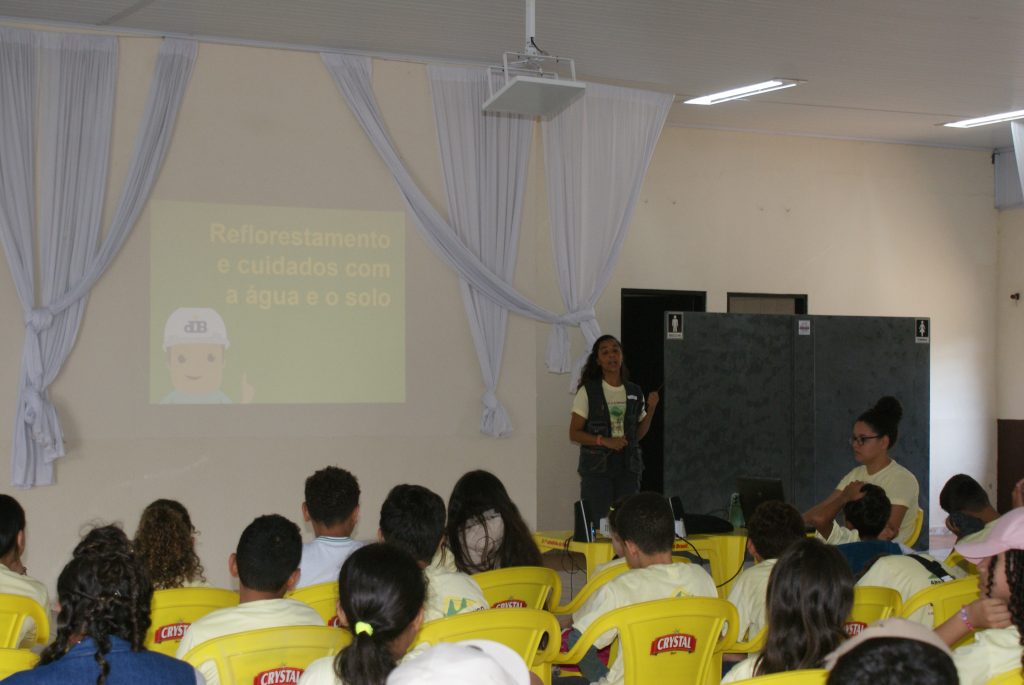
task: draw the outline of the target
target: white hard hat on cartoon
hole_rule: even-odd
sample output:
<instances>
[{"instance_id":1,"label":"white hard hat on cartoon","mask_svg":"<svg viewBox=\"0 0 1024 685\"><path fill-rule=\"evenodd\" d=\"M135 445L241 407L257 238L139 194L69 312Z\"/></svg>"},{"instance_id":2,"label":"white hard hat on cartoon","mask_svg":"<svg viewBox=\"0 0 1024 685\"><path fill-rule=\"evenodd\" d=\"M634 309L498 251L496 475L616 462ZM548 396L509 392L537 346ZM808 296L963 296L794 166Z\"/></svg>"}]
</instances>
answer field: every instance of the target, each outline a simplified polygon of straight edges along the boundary
<instances>
[{"instance_id":1,"label":"white hard hat on cartoon","mask_svg":"<svg viewBox=\"0 0 1024 685\"><path fill-rule=\"evenodd\" d=\"M174 345L187 344L220 344L228 349L229 345L225 324L221 316L213 308L203 308L188 307L177 309L169 316L165 325L163 347L165 351Z\"/></svg>"}]
</instances>

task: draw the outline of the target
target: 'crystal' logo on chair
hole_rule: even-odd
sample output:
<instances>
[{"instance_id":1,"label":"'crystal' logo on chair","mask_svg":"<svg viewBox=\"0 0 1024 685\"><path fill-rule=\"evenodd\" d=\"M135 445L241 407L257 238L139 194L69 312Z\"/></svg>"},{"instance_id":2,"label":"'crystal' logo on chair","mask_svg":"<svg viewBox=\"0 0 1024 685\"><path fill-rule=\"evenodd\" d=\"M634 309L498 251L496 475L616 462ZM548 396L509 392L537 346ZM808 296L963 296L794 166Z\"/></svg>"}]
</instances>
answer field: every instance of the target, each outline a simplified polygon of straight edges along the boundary
<instances>
[{"instance_id":1,"label":"'crystal' logo on chair","mask_svg":"<svg viewBox=\"0 0 1024 685\"><path fill-rule=\"evenodd\" d=\"M856 621L851 621L844 624L845 631L849 637L854 637L867 627L867 623Z\"/></svg>"},{"instance_id":2,"label":"'crystal' logo on chair","mask_svg":"<svg viewBox=\"0 0 1024 685\"><path fill-rule=\"evenodd\" d=\"M162 626L156 629L154 636L154 643L159 644L168 641L180 641L190 624L185 621L180 623L170 624Z\"/></svg>"},{"instance_id":3,"label":"'crystal' logo on chair","mask_svg":"<svg viewBox=\"0 0 1024 685\"><path fill-rule=\"evenodd\" d=\"M650 655L657 655L666 652L686 652L690 653L694 652L696 644L696 637L686 634L676 633L655 638L651 643Z\"/></svg>"},{"instance_id":4,"label":"'crystal' logo on chair","mask_svg":"<svg viewBox=\"0 0 1024 685\"><path fill-rule=\"evenodd\" d=\"M505 600L499 601L493 604L491 608L527 608L527 603L523 600L514 598L510 598Z\"/></svg>"},{"instance_id":5,"label":"'crystal' logo on chair","mask_svg":"<svg viewBox=\"0 0 1024 685\"><path fill-rule=\"evenodd\" d=\"M257 674L253 680L253 685L275 685L287 683L297 683L304 669L289 667L280 667Z\"/></svg>"}]
</instances>

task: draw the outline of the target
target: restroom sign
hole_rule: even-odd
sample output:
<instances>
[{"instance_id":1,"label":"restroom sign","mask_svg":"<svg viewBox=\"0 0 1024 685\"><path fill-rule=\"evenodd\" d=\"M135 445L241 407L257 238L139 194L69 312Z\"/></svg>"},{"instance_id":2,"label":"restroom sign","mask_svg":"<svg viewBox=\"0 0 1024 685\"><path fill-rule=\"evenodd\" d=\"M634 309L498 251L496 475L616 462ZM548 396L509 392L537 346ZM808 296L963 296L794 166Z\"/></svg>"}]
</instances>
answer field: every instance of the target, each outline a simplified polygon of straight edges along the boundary
<instances>
[{"instance_id":1,"label":"restroom sign","mask_svg":"<svg viewBox=\"0 0 1024 685\"><path fill-rule=\"evenodd\" d=\"M930 342L930 319L925 318L923 319L915 319L915 343L924 343L926 344Z\"/></svg>"}]
</instances>

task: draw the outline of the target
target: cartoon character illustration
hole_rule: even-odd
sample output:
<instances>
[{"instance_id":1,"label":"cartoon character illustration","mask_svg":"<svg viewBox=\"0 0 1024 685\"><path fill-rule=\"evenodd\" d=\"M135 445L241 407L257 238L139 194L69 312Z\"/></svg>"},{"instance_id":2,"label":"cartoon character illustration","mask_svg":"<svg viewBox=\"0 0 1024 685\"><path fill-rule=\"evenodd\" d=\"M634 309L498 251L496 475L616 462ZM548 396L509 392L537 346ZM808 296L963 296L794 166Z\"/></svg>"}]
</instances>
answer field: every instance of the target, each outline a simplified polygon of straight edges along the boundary
<instances>
[{"instance_id":1,"label":"cartoon character illustration","mask_svg":"<svg viewBox=\"0 0 1024 685\"><path fill-rule=\"evenodd\" d=\"M169 370L171 383L174 389L161 400L160 404L229 404L233 402L221 389L225 364L225 351L230 346L224 321L214 309L187 307L177 309L169 316L165 325L163 345ZM254 391L243 373L241 403L251 402Z\"/></svg>"}]
</instances>

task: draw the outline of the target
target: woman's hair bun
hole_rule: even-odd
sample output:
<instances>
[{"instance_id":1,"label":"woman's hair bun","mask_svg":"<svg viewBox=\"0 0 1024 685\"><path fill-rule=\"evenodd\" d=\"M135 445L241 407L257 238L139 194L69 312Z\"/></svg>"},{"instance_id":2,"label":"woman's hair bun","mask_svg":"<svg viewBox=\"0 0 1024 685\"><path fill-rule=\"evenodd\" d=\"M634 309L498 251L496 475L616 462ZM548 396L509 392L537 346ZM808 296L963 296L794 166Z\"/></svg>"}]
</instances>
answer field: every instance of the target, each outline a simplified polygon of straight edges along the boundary
<instances>
[{"instance_id":1,"label":"woman's hair bun","mask_svg":"<svg viewBox=\"0 0 1024 685\"><path fill-rule=\"evenodd\" d=\"M877 401L873 410L889 417L895 422L899 422L902 418L903 412L902 406L898 400L892 396L884 396Z\"/></svg>"}]
</instances>

